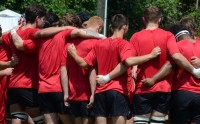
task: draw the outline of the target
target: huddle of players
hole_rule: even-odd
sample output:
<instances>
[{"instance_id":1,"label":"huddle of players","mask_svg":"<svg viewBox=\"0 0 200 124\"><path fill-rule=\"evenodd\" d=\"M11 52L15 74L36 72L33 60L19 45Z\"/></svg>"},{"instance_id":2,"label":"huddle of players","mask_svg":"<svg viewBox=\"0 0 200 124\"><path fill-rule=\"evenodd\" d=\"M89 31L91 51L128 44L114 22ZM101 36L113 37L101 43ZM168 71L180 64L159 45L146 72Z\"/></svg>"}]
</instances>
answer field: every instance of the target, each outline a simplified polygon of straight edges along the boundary
<instances>
[{"instance_id":1,"label":"huddle of players","mask_svg":"<svg viewBox=\"0 0 200 124\"><path fill-rule=\"evenodd\" d=\"M95 124L108 123L125 124L131 108L133 112L134 124L157 124L165 124L165 116L169 111L170 122L175 124L180 123L200 123L199 116L199 92L198 88L200 75L200 71L197 67L200 65L198 51L199 41L194 39L194 33L190 30L182 25L175 25L170 29L172 33L159 28L159 24L161 20L161 12L157 7L153 6L146 8L143 15L146 28L134 34L131 38L129 43L123 39L128 30L128 20L123 14L117 14L112 17L110 26L112 34L108 39L99 34L103 27L103 23L102 19L96 16L92 17L86 22L84 22L84 29L67 26L63 23L58 27L53 27L58 25L58 19L55 14L49 13L45 18L45 29L37 29L43 27L43 21L46 11L43 7L37 4L33 4L28 7L25 13L26 24L18 29L11 30L11 32L4 34L0 40L3 45L9 47L9 53L16 54L18 58L14 55L11 60L13 65L17 64L14 68L13 72L9 79L8 101L13 123L20 123L27 120L29 124L41 119L38 116L41 112L44 116L45 123L58 123L58 117L64 124L71 123L85 123ZM132 78L131 70L136 73L135 82ZM69 19L73 20L75 17L69 16L62 19L64 20ZM73 22L74 23L67 23L73 26L79 26ZM170 96L172 104L170 107ZM40 105L40 110L36 107ZM5 105L1 108L5 109Z\"/></svg>"}]
</instances>

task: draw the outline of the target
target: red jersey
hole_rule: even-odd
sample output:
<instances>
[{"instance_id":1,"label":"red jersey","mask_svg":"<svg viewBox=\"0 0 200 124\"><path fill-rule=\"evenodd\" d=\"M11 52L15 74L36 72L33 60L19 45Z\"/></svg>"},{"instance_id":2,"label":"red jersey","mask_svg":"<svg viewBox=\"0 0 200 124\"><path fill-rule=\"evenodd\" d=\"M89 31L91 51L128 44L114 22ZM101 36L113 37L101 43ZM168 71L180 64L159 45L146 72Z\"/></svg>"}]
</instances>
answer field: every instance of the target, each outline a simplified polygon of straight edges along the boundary
<instances>
[{"instance_id":1,"label":"red jersey","mask_svg":"<svg viewBox=\"0 0 200 124\"><path fill-rule=\"evenodd\" d=\"M30 54L22 51L18 51L15 47L12 41L11 34L9 33L2 36L3 43L10 47L12 53L15 53L19 58L19 62L15 67L10 79L9 88L32 88L37 89L38 87L38 69L37 71L38 63L38 58L37 54L34 53ZM19 28L19 29L17 32L20 37L24 40L28 39L32 39L35 37L33 37L36 31L38 31L38 29L30 28L28 28L24 30L21 29L23 28Z\"/></svg>"},{"instance_id":2,"label":"red jersey","mask_svg":"<svg viewBox=\"0 0 200 124\"><path fill-rule=\"evenodd\" d=\"M1 76L0 79L0 124L6 124L6 112L7 96L7 91L9 83L9 78L6 76ZM8 47L4 45L0 45L0 61L8 61L10 57L10 51Z\"/></svg>"},{"instance_id":3,"label":"red jersey","mask_svg":"<svg viewBox=\"0 0 200 124\"><path fill-rule=\"evenodd\" d=\"M200 38L199 37L195 37L195 40L200 41Z\"/></svg>"},{"instance_id":4,"label":"red jersey","mask_svg":"<svg viewBox=\"0 0 200 124\"><path fill-rule=\"evenodd\" d=\"M76 63L72 57L68 55L67 54L67 47L72 43L76 46L77 52L77 54L83 58L86 57L86 56L94 46L94 45L97 40L95 39L88 39L78 38L73 40L72 40L67 43L65 49L63 53L62 65L65 66L67 66L68 75L69 91L69 99L71 100L80 101L89 100L91 94L89 78L89 74L90 68L82 68L78 65Z\"/></svg>"},{"instance_id":5,"label":"red jersey","mask_svg":"<svg viewBox=\"0 0 200 124\"><path fill-rule=\"evenodd\" d=\"M156 58L149 61L140 65L138 65L137 77L136 86L136 94L142 93L161 92L169 92L171 91L171 87L169 81L168 83L168 79L165 79L161 81L156 83L154 86L149 88L149 87L144 86L142 82L140 81L146 78L150 78L154 76L157 73L167 60L169 56L169 54L172 55L179 52L174 35L169 32L163 30L159 28L157 28L153 30L141 30L141 31L134 34L131 39L130 42L133 46L134 48L134 55L136 56L140 56L148 54L152 51L152 49L158 46L161 48L161 55Z\"/></svg>"},{"instance_id":6,"label":"red jersey","mask_svg":"<svg viewBox=\"0 0 200 124\"><path fill-rule=\"evenodd\" d=\"M38 91L39 93L50 92L62 92L62 89L60 79L60 70L61 58L65 44L66 40L71 38L71 31L73 30L66 30L57 34L53 37L46 39L44 39L37 41L26 40L24 43L24 47L27 52L34 52L34 50L38 51L39 53L39 87Z\"/></svg>"},{"instance_id":7,"label":"red jersey","mask_svg":"<svg viewBox=\"0 0 200 124\"><path fill-rule=\"evenodd\" d=\"M106 38L108 39L101 40L95 44L94 48L92 49L88 55L84 58L87 63L91 66L95 66L96 65L98 69L98 74L101 75L105 75L112 71L120 62L122 62L129 57L133 56L133 52L131 47L129 43L126 41L120 38L116 38L112 39L113 38ZM127 73L125 73L120 76L114 79L102 86L97 85L96 93L102 92L110 90L115 90L123 94L128 95L128 91L127 82L128 81L127 76L128 76Z\"/></svg>"},{"instance_id":8,"label":"red jersey","mask_svg":"<svg viewBox=\"0 0 200 124\"><path fill-rule=\"evenodd\" d=\"M194 76L182 68L179 67L176 73L175 73L173 82L172 86L172 90L185 90L197 93L200 93L200 79L193 77ZM182 40L177 43L180 51L189 62L191 61L191 57L195 56L199 58L200 58L200 42L197 42L193 43L187 40Z\"/></svg>"}]
</instances>

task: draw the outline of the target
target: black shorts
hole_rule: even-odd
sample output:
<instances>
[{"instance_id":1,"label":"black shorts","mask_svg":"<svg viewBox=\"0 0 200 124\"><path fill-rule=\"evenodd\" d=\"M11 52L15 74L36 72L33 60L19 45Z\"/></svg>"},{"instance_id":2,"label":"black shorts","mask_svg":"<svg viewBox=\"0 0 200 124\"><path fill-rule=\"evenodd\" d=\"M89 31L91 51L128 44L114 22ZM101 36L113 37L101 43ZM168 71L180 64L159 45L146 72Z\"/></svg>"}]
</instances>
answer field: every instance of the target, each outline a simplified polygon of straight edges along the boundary
<instances>
[{"instance_id":1,"label":"black shorts","mask_svg":"<svg viewBox=\"0 0 200 124\"><path fill-rule=\"evenodd\" d=\"M90 115L91 109L87 109L87 103L88 105L89 101L76 101L70 100L70 105L71 115L75 116L76 117L90 117Z\"/></svg>"},{"instance_id":2,"label":"black shorts","mask_svg":"<svg viewBox=\"0 0 200 124\"><path fill-rule=\"evenodd\" d=\"M133 97L133 114L136 115L142 115L150 113L154 110L155 110L161 113L166 114L167 114L169 110L169 106L171 93L169 92L155 92L153 93L137 94L136 93Z\"/></svg>"},{"instance_id":3,"label":"black shorts","mask_svg":"<svg viewBox=\"0 0 200 124\"><path fill-rule=\"evenodd\" d=\"M39 93L40 105L41 112L44 114L51 113L67 114L70 114L70 112L69 108L64 105L64 97L62 92L52 92L50 93Z\"/></svg>"},{"instance_id":4,"label":"black shorts","mask_svg":"<svg viewBox=\"0 0 200 124\"><path fill-rule=\"evenodd\" d=\"M171 124L187 124L191 122L193 122L197 124L200 124L200 94L198 94L193 92L182 90L178 90L180 91L173 91L172 93L172 97L170 109L170 118Z\"/></svg>"},{"instance_id":5,"label":"black shorts","mask_svg":"<svg viewBox=\"0 0 200 124\"><path fill-rule=\"evenodd\" d=\"M18 104L22 105L22 107L38 107L39 105L38 92L39 91L35 89L23 88L9 88L8 91L8 104L10 105L15 104L19 103Z\"/></svg>"},{"instance_id":6,"label":"black shorts","mask_svg":"<svg viewBox=\"0 0 200 124\"><path fill-rule=\"evenodd\" d=\"M120 116L128 116L130 111L129 106L128 97L114 90L110 90L108 91L107 91L95 94L94 106L93 107L91 113L92 116L101 116L105 117Z\"/></svg>"}]
</instances>

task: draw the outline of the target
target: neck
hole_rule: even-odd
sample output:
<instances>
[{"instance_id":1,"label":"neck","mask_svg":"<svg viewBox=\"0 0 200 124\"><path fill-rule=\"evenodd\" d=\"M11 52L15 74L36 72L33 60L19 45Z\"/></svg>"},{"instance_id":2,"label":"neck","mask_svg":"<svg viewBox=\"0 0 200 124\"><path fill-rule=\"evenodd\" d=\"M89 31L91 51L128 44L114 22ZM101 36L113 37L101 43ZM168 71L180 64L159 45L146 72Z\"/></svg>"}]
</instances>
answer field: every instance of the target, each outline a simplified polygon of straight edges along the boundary
<instances>
[{"instance_id":1,"label":"neck","mask_svg":"<svg viewBox=\"0 0 200 124\"><path fill-rule=\"evenodd\" d=\"M185 35L181 37L183 38L181 39L187 40L193 43L197 41L193 39L190 37L191 36Z\"/></svg>"},{"instance_id":2,"label":"neck","mask_svg":"<svg viewBox=\"0 0 200 124\"><path fill-rule=\"evenodd\" d=\"M153 30L159 27L159 24L151 22L149 22L146 26L146 30Z\"/></svg>"},{"instance_id":3,"label":"neck","mask_svg":"<svg viewBox=\"0 0 200 124\"><path fill-rule=\"evenodd\" d=\"M123 40L124 34L124 30L117 30L115 32L114 30L113 36L112 34L111 38L122 38Z\"/></svg>"},{"instance_id":4,"label":"neck","mask_svg":"<svg viewBox=\"0 0 200 124\"><path fill-rule=\"evenodd\" d=\"M36 28L36 24L35 23L31 24L32 23L28 23L22 27L24 28L22 29L31 28Z\"/></svg>"}]
</instances>

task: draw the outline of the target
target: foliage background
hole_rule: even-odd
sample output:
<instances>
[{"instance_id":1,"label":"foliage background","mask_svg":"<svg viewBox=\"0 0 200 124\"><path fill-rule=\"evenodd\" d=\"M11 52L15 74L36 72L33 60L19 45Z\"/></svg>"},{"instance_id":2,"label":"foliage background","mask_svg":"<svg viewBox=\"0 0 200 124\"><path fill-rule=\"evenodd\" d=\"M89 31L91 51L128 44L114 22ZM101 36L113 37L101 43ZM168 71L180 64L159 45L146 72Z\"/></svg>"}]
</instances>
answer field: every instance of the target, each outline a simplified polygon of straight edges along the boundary
<instances>
[{"instance_id":1,"label":"foliage background","mask_svg":"<svg viewBox=\"0 0 200 124\"><path fill-rule=\"evenodd\" d=\"M171 23L175 23L183 17L187 16L191 16L195 18L196 20L197 26L197 30L199 29L200 23L200 14L199 10L196 6L198 0L108 0L108 23L106 24L109 24L110 19L114 14L121 13L127 16L130 24L129 33L127 37L129 39L132 34L137 31L141 30L144 26L141 17L142 19L142 13L144 8L150 5L157 5L162 11L163 12L161 26L162 28L167 29ZM77 13L81 11L88 11L92 15L96 15L97 13L97 8L98 4L97 0L0 0L0 11L5 9L7 8L15 11L21 13L23 13L26 7L32 3L39 3L43 5L50 11L56 12L60 17L66 13L66 12L70 12ZM200 34L199 30L198 32L198 36Z\"/></svg>"}]
</instances>

